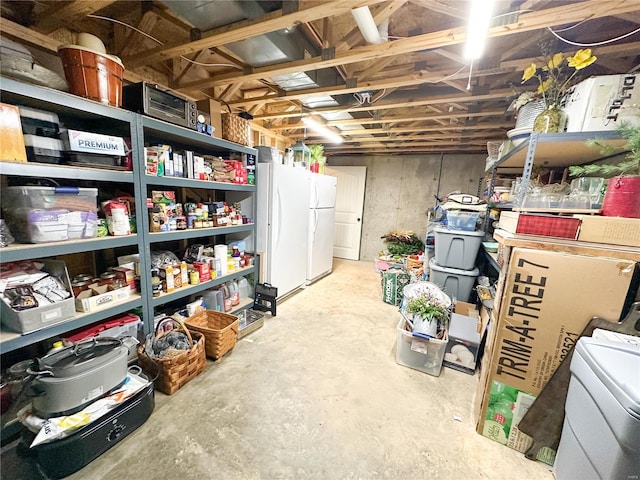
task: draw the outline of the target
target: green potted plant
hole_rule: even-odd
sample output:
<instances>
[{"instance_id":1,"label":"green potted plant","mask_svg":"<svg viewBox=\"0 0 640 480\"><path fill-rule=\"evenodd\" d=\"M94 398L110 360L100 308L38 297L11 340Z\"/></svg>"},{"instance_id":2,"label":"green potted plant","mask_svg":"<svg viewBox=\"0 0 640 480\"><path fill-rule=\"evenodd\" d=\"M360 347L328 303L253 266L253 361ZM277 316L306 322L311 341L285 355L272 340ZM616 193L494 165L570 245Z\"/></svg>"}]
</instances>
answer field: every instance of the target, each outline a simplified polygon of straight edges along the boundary
<instances>
[{"instance_id":1,"label":"green potted plant","mask_svg":"<svg viewBox=\"0 0 640 480\"><path fill-rule=\"evenodd\" d=\"M309 145L310 152L311 156L310 165L310 170L316 173L324 173L324 167L326 163L326 158L324 155L324 146L320 144L313 145Z\"/></svg>"},{"instance_id":2,"label":"green potted plant","mask_svg":"<svg viewBox=\"0 0 640 480\"><path fill-rule=\"evenodd\" d=\"M601 212L603 216L617 216L631 218L640 218L640 121L636 126L623 121L617 131L627 140L622 150L628 152L624 160L616 164L592 164L581 166L569 166L569 172L572 177L591 176L598 176L611 179L608 184L603 203ZM613 155L617 150L600 139L592 139L587 142L589 146L601 148L602 155Z\"/></svg>"},{"instance_id":3,"label":"green potted plant","mask_svg":"<svg viewBox=\"0 0 640 480\"><path fill-rule=\"evenodd\" d=\"M417 237L413 231L405 230L407 231L391 231L381 237L385 243L388 251L392 255L410 255L420 253L424 248L424 243Z\"/></svg>"},{"instance_id":4,"label":"green potted plant","mask_svg":"<svg viewBox=\"0 0 640 480\"><path fill-rule=\"evenodd\" d=\"M439 338L443 336L448 326L450 314L448 306L439 298L428 291L424 291L408 300L406 310L408 319L412 322L413 332L425 334L435 338Z\"/></svg>"}]
</instances>

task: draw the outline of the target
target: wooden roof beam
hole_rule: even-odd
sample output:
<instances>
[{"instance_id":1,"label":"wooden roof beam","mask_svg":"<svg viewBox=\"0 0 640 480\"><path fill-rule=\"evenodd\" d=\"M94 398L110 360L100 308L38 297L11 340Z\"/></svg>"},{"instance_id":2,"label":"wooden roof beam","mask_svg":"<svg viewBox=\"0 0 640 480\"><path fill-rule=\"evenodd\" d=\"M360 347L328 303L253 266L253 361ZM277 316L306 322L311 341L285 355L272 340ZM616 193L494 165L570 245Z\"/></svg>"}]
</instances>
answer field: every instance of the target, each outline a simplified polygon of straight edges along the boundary
<instances>
[{"instance_id":1,"label":"wooden roof beam","mask_svg":"<svg viewBox=\"0 0 640 480\"><path fill-rule=\"evenodd\" d=\"M43 33L50 33L63 26L67 26L83 18L112 4L116 0L95 0L91 1L81 0L76 0L71 2L55 4L40 14L36 20L34 28Z\"/></svg>"},{"instance_id":2,"label":"wooden roof beam","mask_svg":"<svg viewBox=\"0 0 640 480\"><path fill-rule=\"evenodd\" d=\"M436 0L411 0L411 3L432 11L439 13L458 19L467 20L467 14L461 9L455 8L445 4Z\"/></svg>"},{"instance_id":3,"label":"wooden roof beam","mask_svg":"<svg viewBox=\"0 0 640 480\"><path fill-rule=\"evenodd\" d=\"M240 75L234 74L221 75L206 79L185 83L179 90L191 90L231 83L241 80L250 81L273 76L315 70L364 61L378 60L384 57L405 54L419 50L428 50L463 43L466 37L466 26L451 29L419 35L377 45L368 45L354 48L345 52L337 52L333 58L325 58L321 56L274 65L256 68L251 72ZM490 27L488 37L495 37L536 30L556 25L579 21L589 18L597 18L619 14L637 10L637 4L623 0L610 0L606 2L599 0L587 0L580 2L551 8L541 11L521 14L516 23Z\"/></svg>"},{"instance_id":4,"label":"wooden roof beam","mask_svg":"<svg viewBox=\"0 0 640 480\"><path fill-rule=\"evenodd\" d=\"M274 11L255 19L244 20L203 33L202 38L185 43L181 42L170 45L166 45L142 52L123 60L127 68L133 68L169 59L208 48L220 46L283 29L299 23L309 22L323 18L327 16L338 15L349 12L353 8L379 3L383 0L328 0L321 2L312 2L310 6L288 14L283 10Z\"/></svg>"},{"instance_id":5,"label":"wooden roof beam","mask_svg":"<svg viewBox=\"0 0 640 480\"><path fill-rule=\"evenodd\" d=\"M386 88L396 88L419 85L426 83L437 83L443 78L447 77L451 80L462 78L466 78L467 74L463 72L456 74L455 71L439 72L431 72L427 70L422 70L406 76L381 80L356 82L355 86L349 87L343 84L340 85L297 90L280 94L239 100L231 102L234 106L247 106L263 100L269 102L286 99L293 100L299 100L320 95L336 95L354 93L360 92L364 90L382 90ZM479 70L474 73L474 77L478 77L488 75L494 75L498 73L513 73L516 67L510 66L509 67L489 70Z\"/></svg>"}]
</instances>

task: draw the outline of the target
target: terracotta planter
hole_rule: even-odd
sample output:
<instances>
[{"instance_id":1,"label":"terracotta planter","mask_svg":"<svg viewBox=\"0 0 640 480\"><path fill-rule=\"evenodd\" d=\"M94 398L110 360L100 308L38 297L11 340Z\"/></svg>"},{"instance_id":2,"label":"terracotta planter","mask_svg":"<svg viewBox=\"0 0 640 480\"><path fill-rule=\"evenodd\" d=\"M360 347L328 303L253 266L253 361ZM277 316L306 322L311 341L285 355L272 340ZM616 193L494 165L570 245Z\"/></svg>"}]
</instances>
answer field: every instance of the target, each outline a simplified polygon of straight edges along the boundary
<instances>
[{"instance_id":1,"label":"terracotta planter","mask_svg":"<svg viewBox=\"0 0 640 480\"><path fill-rule=\"evenodd\" d=\"M640 176L624 176L610 179L604 198L602 208L602 216L613 216L629 218L640 218Z\"/></svg>"}]
</instances>

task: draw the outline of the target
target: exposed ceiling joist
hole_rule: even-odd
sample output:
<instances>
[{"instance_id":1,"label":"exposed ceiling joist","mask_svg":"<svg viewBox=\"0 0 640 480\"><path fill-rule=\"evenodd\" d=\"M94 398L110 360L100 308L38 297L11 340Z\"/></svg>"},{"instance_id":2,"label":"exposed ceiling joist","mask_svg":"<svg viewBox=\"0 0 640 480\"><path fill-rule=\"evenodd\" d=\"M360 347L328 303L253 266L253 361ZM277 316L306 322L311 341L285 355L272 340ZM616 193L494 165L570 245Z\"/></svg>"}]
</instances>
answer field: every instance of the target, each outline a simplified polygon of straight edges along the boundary
<instances>
[{"instance_id":1,"label":"exposed ceiling joist","mask_svg":"<svg viewBox=\"0 0 640 480\"><path fill-rule=\"evenodd\" d=\"M299 23L305 23L324 18L328 8L334 16L344 13L356 7L372 5L380 2L383 0L329 0L322 2L314 2L309 7L290 13L286 13L282 10L275 11L258 18L238 22L203 33L200 39L186 43L178 43L171 45L166 45L143 52L124 59L125 64L130 68L141 66L168 59L209 48L216 47L290 27Z\"/></svg>"},{"instance_id":2,"label":"exposed ceiling joist","mask_svg":"<svg viewBox=\"0 0 640 480\"><path fill-rule=\"evenodd\" d=\"M61 24L71 24L83 18L87 15L92 14L112 4L116 0L95 0L91 1L81 0L76 0L71 2L55 4L38 16L36 20L36 28L43 33L50 33L59 28Z\"/></svg>"}]
</instances>

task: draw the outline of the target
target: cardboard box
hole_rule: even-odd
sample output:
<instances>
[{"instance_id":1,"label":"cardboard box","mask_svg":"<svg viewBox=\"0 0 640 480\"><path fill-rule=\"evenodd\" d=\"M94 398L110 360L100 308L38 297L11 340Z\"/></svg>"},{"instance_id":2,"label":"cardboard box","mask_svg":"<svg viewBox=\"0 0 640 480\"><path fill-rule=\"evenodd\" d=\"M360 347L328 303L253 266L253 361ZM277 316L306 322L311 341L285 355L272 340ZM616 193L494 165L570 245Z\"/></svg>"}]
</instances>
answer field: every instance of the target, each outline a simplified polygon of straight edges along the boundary
<instances>
[{"instance_id":1,"label":"cardboard box","mask_svg":"<svg viewBox=\"0 0 640 480\"><path fill-rule=\"evenodd\" d=\"M619 319L624 307L631 302L638 285L639 270L636 262L602 257L593 257L519 248L513 248L502 295L497 322L490 325L476 401L476 428L478 433L485 434L486 415L490 404L493 382L497 382L530 395L537 396L569 351L590 319L595 316L614 321Z\"/></svg>"},{"instance_id":2,"label":"cardboard box","mask_svg":"<svg viewBox=\"0 0 640 480\"><path fill-rule=\"evenodd\" d=\"M638 106L640 102L640 74L621 74L598 76L591 77L570 88L564 98L562 107L567 115L567 132L616 130L623 121L633 124L638 124Z\"/></svg>"},{"instance_id":3,"label":"cardboard box","mask_svg":"<svg viewBox=\"0 0 640 480\"><path fill-rule=\"evenodd\" d=\"M204 113L209 116L209 120L210 124L214 129L212 133L215 137L222 138L222 121L221 117L222 107L220 103L216 101L209 99L205 99L203 100L197 101L197 107L199 111Z\"/></svg>"},{"instance_id":4,"label":"cardboard box","mask_svg":"<svg viewBox=\"0 0 640 480\"><path fill-rule=\"evenodd\" d=\"M75 316L74 300L72 296L66 300L21 311L13 310L4 300L0 300L0 317L2 320L2 324L12 331L25 334L63 322ZM70 293L72 290L67 269L64 261L50 260L43 260L44 266L43 271L60 278Z\"/></svg>"},{"instance_id":5,"label":"cardboard box","mask_svg":"<svg viewBox=\"0 0 640 480\"><path fill-rule=\"evenodd\" d=\"M20 162L27 162L27 159L19 109L16 106L0 103L0 157L3 161Z\"/></svg>"},{"instance_id":6,"label":"cardboard box","mask_svg":"<svg viewBox=\"0 0 640 480\"><path fill-rule=\"evenodd\" d=\"M583 241L625 246L640 247L640 219L617 217L591 216L581 216L581 225L577 240Z\"/></svg>"},{"instance_id":7,"label":"cardboard box","mask_svg":"<svg viewBox=\"0 0 640 480\"><path fill-rule=\"evenodd\" d=\"M125 283L134 291L136 290L135 281L135 274L133 269L125 267L120 266L118 267L112 267L111 270L112 272L116 273L117 277Z\"/></svg>"},{"instance_id":8,"label":"cardboard box","mask_svg":"<svg viewBox=\"0 0 640 480\"><path fill-rule=\"evenodd\" d=\"M444 359L444 365L450 368L462 371L473 375L475 371L481 339L481 335L478 331L480 323L480 317L479 312L475 309L475 305L463 302L456 302L450 321L448 333L448 342L445 350Z\"/></svg>"},{"instance_id":9,"label":"cardboard box","mask_svg":"<svg viewBox=\"0 0 640 480\"><path fill-rule=\"evenodd\" d=\"M126 300L130 297L131 291L128 285L115 290L109 291L107 285L92 284L88 290L81 292L75 300L75 309L80 312L91 312L105 308Z\"/></svg>"},{"instance_id":10,"label":"cardboard box","mask_svg":"<svg viewBox=\"0 0 640 480\"><path fill-rule=\"evenodd\" d=\"M399 270L389 270L381 273L382 293L382 298L383 302L393 305L400 305L402 298L402 291L405 286L409 284L410 280L410 275Z\"/></svg>"},{"instance_id":11,"label":"cardboard box","mask_svg":"<svg viewBox=\"0 0 640 480\"><path fill-rule=\"evenodd\" d=\"M520 452L525 452L533 443L532 438L518 430L519 423L533 403L536 397L494 380L491 385L489 405L486 414L483 435L495 441ZM543 446L536 455L536 459L553 466L556 454L555 450Z\"/></svg>"}]
</instances>

